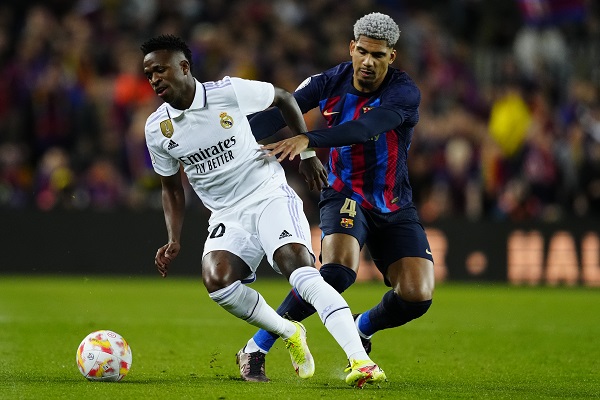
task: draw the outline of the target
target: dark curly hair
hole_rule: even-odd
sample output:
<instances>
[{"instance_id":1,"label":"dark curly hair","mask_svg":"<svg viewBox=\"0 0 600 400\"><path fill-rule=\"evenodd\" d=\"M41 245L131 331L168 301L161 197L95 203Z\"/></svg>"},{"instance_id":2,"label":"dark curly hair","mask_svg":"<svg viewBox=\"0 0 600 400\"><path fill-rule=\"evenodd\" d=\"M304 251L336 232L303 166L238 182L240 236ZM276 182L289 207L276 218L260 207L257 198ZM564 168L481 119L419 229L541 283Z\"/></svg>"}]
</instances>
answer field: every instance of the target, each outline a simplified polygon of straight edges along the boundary
<instances>
[{"instance_id":1,"label":"dark curly hair","mask_svg":"<svg viewBox=\"0 0 600 400\"><path fill-rule=\"evenodd\" d=\"M150 53L158 50L179 51L183 53L190 65L190 70L192 67L192 55L191 51L185 42L180 38L176 36L169 34L164 34L150 39L143 43L140 48L144 55L144 56Z\"/></svg>"}]
</instances>

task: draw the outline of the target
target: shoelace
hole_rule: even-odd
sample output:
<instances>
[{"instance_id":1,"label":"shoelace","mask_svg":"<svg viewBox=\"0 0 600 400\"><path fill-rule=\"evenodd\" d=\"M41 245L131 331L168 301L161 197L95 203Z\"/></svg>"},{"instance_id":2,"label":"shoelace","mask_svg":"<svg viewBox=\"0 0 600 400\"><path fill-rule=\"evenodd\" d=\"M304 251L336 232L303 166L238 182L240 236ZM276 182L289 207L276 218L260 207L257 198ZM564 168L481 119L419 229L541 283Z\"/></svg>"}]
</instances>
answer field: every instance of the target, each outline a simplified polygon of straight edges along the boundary
<instances>
[{"instance_id":1,"label":"shoelace","mask_svg":"<svg viewBox=\"0 0 600 400\"><path fill-rule=\"evenodd\" d=\"M255 353L251 353L249 356L248 362L249 368L249 374L253 375L257 375L263 373L262 369L264 365L264 356L261 352L257 352Z\"/></svg>"},{"instance_id":2,"label":"shoelace","mask_svg":"<svg viewBox=\"0 0 600 400\"><path fill-rule=\"evenodd\" d=\"M366 373L371 372L376 369L376 365L366 365L366 366L357 369L359 371ZM349 372L353 370L359 363L358 361L354 360L344 369L345 372Z\"/></svg>"},{"instance_id":3,"label":"shoelace","mask_svg":"<svg viewBox=\"0 0 600 400\"><path fill-rule=\"evenodd\" d=\"M304 354L299 347L295 346L290 337L285 343L286 347L292 354L299 364L300 363L304 363L305 361Z\"/></svg>"}]
</instances>

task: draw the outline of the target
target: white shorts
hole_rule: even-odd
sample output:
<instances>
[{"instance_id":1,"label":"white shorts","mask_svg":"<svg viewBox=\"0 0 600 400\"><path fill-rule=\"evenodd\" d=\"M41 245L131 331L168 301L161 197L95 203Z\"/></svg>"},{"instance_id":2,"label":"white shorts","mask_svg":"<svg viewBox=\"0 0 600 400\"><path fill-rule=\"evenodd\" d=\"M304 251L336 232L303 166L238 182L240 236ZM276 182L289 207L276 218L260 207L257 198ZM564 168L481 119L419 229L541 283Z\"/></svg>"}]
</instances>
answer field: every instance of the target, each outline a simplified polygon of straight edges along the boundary
<instances>
[{"instance_id":1,"label":"white shorts","mask_svg":"<svg viewBox=\"0 0 600 400\"><path fill-rule=\"evenodd\" d=\"M249 266L252 272L243 282L248 283L256 279L256 271L265 254L269 263L277 273L281 273L273 258L274 252L280 247L289 243L300 243L306 247L314 258L314 253L311 246L311 235L309 223L304 213L302 200L288 184L282 184L267 197L254 198L246 198L243 203L224 211L213 213L209 219L208 235L204 248L203 257L209 252L217 250L225 250L238 256Z\"/></svg>"}]
</instances>

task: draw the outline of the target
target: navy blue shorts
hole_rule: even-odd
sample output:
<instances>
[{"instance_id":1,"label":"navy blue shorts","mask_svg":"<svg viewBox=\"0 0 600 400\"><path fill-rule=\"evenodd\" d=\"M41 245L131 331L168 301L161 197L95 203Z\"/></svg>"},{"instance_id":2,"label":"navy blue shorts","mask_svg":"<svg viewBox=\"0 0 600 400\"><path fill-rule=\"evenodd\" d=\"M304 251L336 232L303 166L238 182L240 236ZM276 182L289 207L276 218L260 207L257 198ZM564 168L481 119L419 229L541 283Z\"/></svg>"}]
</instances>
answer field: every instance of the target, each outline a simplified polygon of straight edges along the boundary
<instances>
[{"instance_id":1,"label":"navy blue shorts","mask_svg":"<svg viewBox=\"0 0 600 400\"><path fill-rule=\"evenodd\" d=\"M322 233L322 237L335 233L343 233L351 235L357 239L361 249L366 244L370 254L379 271L386 276L388 266L400 259L406 257L419 257L434 261L432 256L426 234L420 222L416 208L412 205L390 213L381 213L361 207L357 202L330 188L326 188L322 192L319 204L320 214L320 226Z\"/></svg>"}]
</instances>

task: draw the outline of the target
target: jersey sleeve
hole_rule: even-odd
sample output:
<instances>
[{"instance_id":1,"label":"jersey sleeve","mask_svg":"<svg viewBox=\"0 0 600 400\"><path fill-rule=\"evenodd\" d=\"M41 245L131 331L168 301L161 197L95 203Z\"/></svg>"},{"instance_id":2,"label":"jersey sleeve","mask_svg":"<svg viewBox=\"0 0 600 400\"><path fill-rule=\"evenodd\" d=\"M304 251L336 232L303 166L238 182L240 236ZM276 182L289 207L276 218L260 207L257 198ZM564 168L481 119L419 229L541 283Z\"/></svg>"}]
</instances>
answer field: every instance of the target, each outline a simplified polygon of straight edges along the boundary
<instances>
[{"instance_id":1,"label":"jersey sleeve","mask_svg":"<svg viewBox=\"0 0 600 400\"><path fill-rule=\"evenodd\" d=\"M420 104L421 95L417 85L396 85L390 88L383 93L380 108L395 111L401 118L403 123L414 126L418 123L419 117L418 109Z\"/></svg>"},{"instance_id":2,"label":"jersey sleeve","mask_svg":"<svg viewBox=\"0 0 600 400\"><path fill-rule=\"evenodd\" d=\"M157 132L153 133L152 128L146 126L145 132L147 148L148 149L154 171L161 176L171 176L178 172L180 166L178 160L174 159L162 149L154 138L154 136Z\"/></svg>"},{"instance_id":3,"label":"jersey sleeve","mask_svg":"<svg viewBox=\"0 0 600 400\"><path fill-rule=\"evenodd\" d=\"M179 163L175 160L171 158L167 158L159 152L153 151L148 145L148 149L152 163L153 168L156 173L162 176L171 176L177 173L179 169Z\"/></svg>"},{"instance_id":4,"label":"jersey sleeve","mask_svg":"<svg viewBox=\"0 0 600 400\"><path fill-rule=\"evenodd\" d=\"M274 87L271 83L259 81L249 80L238 78L230 78L233 88L235 92L240 110L246 115L267 109L274 102L275 91Z\"/></svg>"},{"instance_id":5,"label":"jersey sleeve","mask_svg":"<svg viewBox=\"0 0 600 400\"><path fill-rule=\"evenodd\" d=\"M270 109L254 115L249 119L253 134L258 142L259 141L271 136L287 125L278 109ZM298 104L300 109L303 114L318 106L319 102L320 90L323 84L323 74L319 74L305 79L298 87L293 94Z\"/></svg>"},{"instance_id":6,"label":"jersey sleeve","mask_svg":"<svg viewBox=\"0 0 600 400\"><path fill-rule=\"evenodd\" d=\"M303 114L318 106L320 99L322 89L325 83L325 74L318 74L310 77L303 81L294 92L294 96Z\"/></svg>"},{"instance_id":7,"label":"jersey sleeve","mask_svg":"<svg viewBox=\"0 0 600 400\"><path fill-rule=\"evenodd\" d=\"M363 143L378 134L383 133L396 128L403 123L399 113L382 107L378 107L361 116L357 119L348 121L336 126L329 128L315 130L304 133L309 139L309 147L318 147L316 148L347 146L359 143Z\"/></svg>"}]
</instances>

